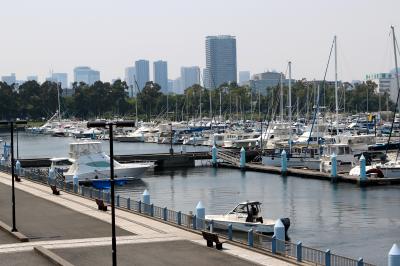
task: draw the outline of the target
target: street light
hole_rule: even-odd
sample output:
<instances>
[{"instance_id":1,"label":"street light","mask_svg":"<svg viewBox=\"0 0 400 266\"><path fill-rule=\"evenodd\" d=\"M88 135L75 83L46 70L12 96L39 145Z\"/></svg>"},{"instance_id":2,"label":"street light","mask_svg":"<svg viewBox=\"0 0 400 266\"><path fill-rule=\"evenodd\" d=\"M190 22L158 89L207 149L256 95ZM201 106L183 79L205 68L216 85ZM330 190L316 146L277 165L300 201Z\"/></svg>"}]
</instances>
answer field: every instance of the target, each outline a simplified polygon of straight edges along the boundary
<instances>
[{"instance_id":1,"label":"street light","mask_svg":"<svg viewBox=\"0 0 400 266\"><path fill-rule=\"evenodd\" d=\"M0 121L0 125L10 125L11 143L11 164L12 194L12 232L17 232L16 224L15 205L15 189L14 178L18 178L15 175L15 171L14 146L14 125L23 124L27 124L27 122L22 120L19 120L15 121Z\"/></svg>"},{"instance_id":2,"label":"street light","mask_svg":"<svg viewBox=\"0 0 400 266\"><path fill-rule=\"evenodd\" d=\"M113 126L120 127L135 127L135 121L111 121L107 122L103 121L94 121L92 122L88 122L87 125L88 128L109 128L110 155L110 172L111 194L111 205L112 227L112 265L115 266L117 265L116 246L116 238L115 217L115 193L114 186L115 188L114 179L114 162L113 139Z\"/></svg>"}]
</instances>

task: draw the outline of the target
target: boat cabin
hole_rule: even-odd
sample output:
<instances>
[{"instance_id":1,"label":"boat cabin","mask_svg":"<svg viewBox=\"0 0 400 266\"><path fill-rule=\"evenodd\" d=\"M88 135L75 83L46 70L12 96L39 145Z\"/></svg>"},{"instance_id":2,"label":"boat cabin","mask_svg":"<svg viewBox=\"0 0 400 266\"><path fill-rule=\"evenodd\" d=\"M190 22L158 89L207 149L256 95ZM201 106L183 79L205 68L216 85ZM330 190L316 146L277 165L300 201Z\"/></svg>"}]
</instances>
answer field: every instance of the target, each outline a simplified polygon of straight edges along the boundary
<instances>
[{"instance_id":1,"label":"boat cabin","mask_svg":"<svg viewBox=\"0 0 400 266\"><path fill-rule=\"evenodd\" d=\"M261 203L257 201L249 201L238 204L229 214L235 214L239 216L246 217L246 222L263 222L261 215L260 217L261 211L261 206L260 208Z\"/></svg>"}]
</instances>

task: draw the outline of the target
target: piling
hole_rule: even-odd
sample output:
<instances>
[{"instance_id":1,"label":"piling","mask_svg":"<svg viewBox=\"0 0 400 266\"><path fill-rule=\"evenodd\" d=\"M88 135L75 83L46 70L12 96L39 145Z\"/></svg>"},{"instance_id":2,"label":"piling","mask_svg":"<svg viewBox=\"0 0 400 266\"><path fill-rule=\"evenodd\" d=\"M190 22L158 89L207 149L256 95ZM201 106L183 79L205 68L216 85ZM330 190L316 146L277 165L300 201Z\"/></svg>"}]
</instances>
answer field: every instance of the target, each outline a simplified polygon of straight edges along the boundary
<instances>
[{"instance_id":1,"label":"piling","mask_svg":"<svg viewBox=\"0 0 400 266\"><path fill-rule=\"evenodd\" d=\"M325 266L331 266L331 252L328 248L325 253Z\"/></svg>"},{"instance_id":2,"label":"piling","mask_svg":"<svg viewBox=\"0 0 400 266\"><path fill-rule=\"evenodd\" d=\"M400 264L400 249L396 243L394 243L388 254L388 266L399 266Z\"/></svg>"},{"instance_id":3,"label":"piling","mask_svg":"<svg viewBox=\"0 0 400 266\"><path fill-rule=\"evenodd\" d=\"M277 250L277 252L283 252L285 249L285 242L284 244L285 238L285 229L284 225L280 219L279 219L275 222L274 229L274 234L276 238L277 242L276 248Z\"/></svg>"},{"instance_id":4,"label":"piling","mask_svg":"<svg viewBox=\"0 0 400 266\"><path fill-rule=\"evenodd\" d=\"M1 166L5 166L6 162L5 164L6 161L4 157L2 156L0 160L0 164Z\"/></svg>"},{"instance_id":5,"label":"piling","mask_svg":"<svg viewBox=\"0 0 400 266\"><path fill-rule=\"evenodd\" d=\"M331 156L331 175L332 181L336 181L337 175L337 157L335 153L332 153Z\"/></svg>"},{"instance_id":6,"label":"piling","mask_svg":"<svg viewBox=\"0 0 400 266\"><path fill-rule=\"evenodd\" d=\"M298 262L301 262L302 260L302 243L300 240L296 245L296 258Z\"/></svg>"},{"instance_id":7,"label":"piling","mask_svg":"<svg viewBox=\"0 0 400 266\"><path fill-rule=\"evenodd\" d=\"M213 145L212 150L212 164L215 168L217 165L217 152L218 152L216 147L217 146Z\"/></svg>"},{"instance_id":8,"label":"piling","mask_svg":"<svg viewBox=\"0 0 400 266\"><path fill-rule=\"evenodd\" d=\"M76 193L78 192L79 180L78 176L75 174L73 177L73 182L74 192Z\"/></svg>"},{"instance_id":9,"label":"piling","mask_svg":"<svg viewBox=\"0 0 400 266\"><path fill-rule=\"evenodd\" d=\"M196 207L196 211L197 223L196 223L199 228L203 228L203 226L205 218L205 207L204 207L202 202L200 201L199 201Z\"/></svg>"},{"instance_id":10,"label":"piling","mask_svg":"<svg viewBox=\"0 0 400 266\"><path fill-rule=\"evenodd\" d=\"M17 160L15 164L15 168L17 176L20 176L21 174L21 164L19 160Z\"/></svg>"},{"instance_id":11,"label":"piling","mask_svg":"<svg viewBox=\"0 0 400 266\"><path fill-rule=\"evenodd\" d=\"M240 167L243 171L245 169L246 165L246 153L244 147L242 147L240 151Z\"/></svg>"},{"instance_id":12,"label":"piling","mask_svg":"<svg viewBox=\"0 0 400 266\"><path fill-rule=\"evenodd\" d=\"M367 179L366 172L366 160L363 154L362 154L360 158L360 180L365 181Z\"/></svg>"},{"instance_id":13,"label":"piling","mask_svg":"<svg viewBox=\"0 0 400 266\"><path fill-rule=\"evenodd\" d=\"M231 240L232 240L233 236L233 231L232 224L229 224L228 227L228 239Z\"/></svg>"},{"instance_id":14,"label":"piling","mask_svg":"<svg viewBox=\"0 0 400 266\"><path fill-rule=\"evenodd\" d=\"M150 210L150 195L147 189L143 192L142 196L144 207L144 212L148 214L149 214Z\"/></svg>"},{"instance_id":15,"label":"piling","mask_svg":"<svg viewBox=\"0 0 400 266\"><path fill-rule=\"evenodd\" d=\"M285 150L283 150L281 154L281 173L282 175L286 175L287 171L287 155Z\"/></svg>"},{"instance_id":16,"label":"piling","mask_svg":"<svg viewBox=\"0 0 400 266\"><path fill-rule=\"evenodd\" d=\"M142 196L143 202L143 203L149 205L150 205L150 195L147 189L143 192Z\"/></svg>"},{"instance_id":17,"label":"piling","mask_svg":"<svg viewBox=\"0 0 400 266\"><path fill-rule=\"evenodd\" d=\"M254 238L253 229L250 229L248 232L248 246L253 247L254 245Z\"/></svg>"},{"instance_id":18,"label":"piling","mask_svg":"<svg viewBox=\"0 0 400 266\"><path fill-rule=\"evenodd\" d=\"M49 171L48 176L48 183L50 186L55 178L55 171L52 167Z\"/></svg>"}]
</instances>

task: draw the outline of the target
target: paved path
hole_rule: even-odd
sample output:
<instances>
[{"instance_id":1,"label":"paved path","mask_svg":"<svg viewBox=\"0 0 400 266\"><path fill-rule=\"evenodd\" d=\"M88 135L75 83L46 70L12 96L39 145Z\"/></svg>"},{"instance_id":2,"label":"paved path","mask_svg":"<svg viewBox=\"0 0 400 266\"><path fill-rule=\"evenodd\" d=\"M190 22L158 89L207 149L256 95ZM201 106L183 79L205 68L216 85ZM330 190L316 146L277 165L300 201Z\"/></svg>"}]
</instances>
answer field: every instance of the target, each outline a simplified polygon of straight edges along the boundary
<instances>
[{"instance_id":1,"label":"paved path","mask_svg":"<svg viewBox=\"0 0 400 266\"><path fill-rule=\"evenodd\" d=\"M116 223L120 230L120 234L117 238L118 250L121 249L121 253L129 257L130 265L134 262L138 265L145 265L140 263L140 257L151 259L155 265L184 265L179 263L188 259L185 264L200 265L213 264L207 259L220 260L222 264L243 265L291 265L286 262L251 250L226 243L222 252L205 247L205 242L200 235L167 224L159 221L121 210L116 209ZM15 252L30 252L36 243L57 253L61 256L73 260L78 265L84 265L86 260L92 260L90 264L109 265L109 263L99 264L93 260L91 253L85 255L80 250L99 250L97 253L102 255L106 261L111 255L110 247L111 242L110 211L106 212L98 211L96 203L92 200L63 192L58 196L52 195L50 188L24 179L22 183L15 183L19 191L17 195L17 214L22 215L18 210L26 204L21 197L31 197L41 201L36 211L40 211L45 206L49 206L53 209L68 209L62 211L68 213L63 222L70 222L73 216L86 216L82 220L89 219L93 226L73 229L78 233L71 232L67 233L57 232L64 237L55 239L49 238L43 238L36 242L9 244L0 245L0 265L2 256ZM0 189L7 189L11 182L8 175L0 172ZM97 223L100 227L107 226L98 233L93 234ZM38 218L49 221L47 213ZM5 190L0 195L10 193ZM1 210L0 219L4 219ZM55 222L48 225L53 227ZM24 192L29 195L22 196ZM40 224L40 220L34 222ZM6 223L8 218L4 217ZM22 220L20 219L22 229Z\"/></svg>"}]
</instances>

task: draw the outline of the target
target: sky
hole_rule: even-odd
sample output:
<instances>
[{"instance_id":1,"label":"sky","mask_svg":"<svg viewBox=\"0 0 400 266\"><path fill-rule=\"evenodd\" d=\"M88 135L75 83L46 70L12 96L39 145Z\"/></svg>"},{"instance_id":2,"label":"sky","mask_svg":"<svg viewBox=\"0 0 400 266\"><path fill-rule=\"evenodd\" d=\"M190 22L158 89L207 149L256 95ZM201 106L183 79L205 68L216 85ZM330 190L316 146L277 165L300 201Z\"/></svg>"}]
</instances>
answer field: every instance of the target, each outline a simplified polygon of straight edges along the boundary
<instances>
[{"instance_id":1,"label":"sky","mask_svg":"<svg viewBox=\"0 0 400 266\"><path fill-rule=\"evenodd\" d=\"M51 72L67 72L71 83L74 66L86 65L100 71L102 80L107 81L124 76L125 67L133 65L136 59L150 59L152 76L152 62L160 59L168 61L169 78L173 79L179 76L181 66L205 66L205 36L222 34L236 36L238 71L249 70L252 74L270 70L286 72L287 61L292 61L292 78L322 79L328 59L330 49L334 35L338 37L338 80L363 80L366 73L386 72L395 67L390 31L390 25L395 26L396 35L400 36L400 0L200 0L57 0L0 0L1 15L0 20L2 36L0 43L0 75L16 73L18 80L23 80L28 75L38 75L41 81ZM329 68L328 79L334 79L333 63Z\"/></svg>"}]
</instances>

